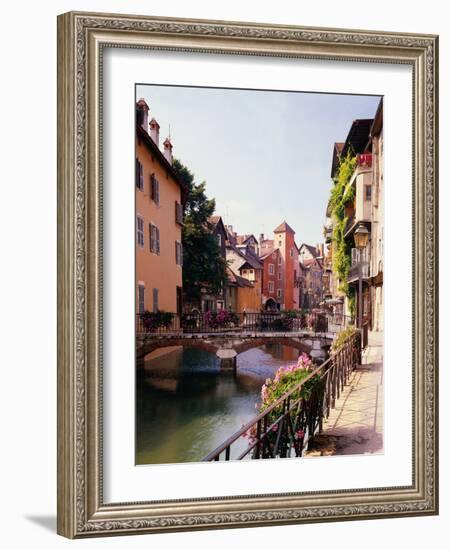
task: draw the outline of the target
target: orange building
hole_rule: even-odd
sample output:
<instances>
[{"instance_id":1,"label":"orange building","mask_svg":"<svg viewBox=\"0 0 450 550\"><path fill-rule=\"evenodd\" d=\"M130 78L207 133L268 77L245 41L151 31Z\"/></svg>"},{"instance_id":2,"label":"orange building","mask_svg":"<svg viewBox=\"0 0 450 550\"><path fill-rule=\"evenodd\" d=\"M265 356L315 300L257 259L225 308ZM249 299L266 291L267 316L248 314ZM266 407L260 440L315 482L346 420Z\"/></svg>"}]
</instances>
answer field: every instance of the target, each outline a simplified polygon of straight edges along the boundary
<instances>
[{"instance_id":1,"label":"orange building","mask_svg":"<svg viewBox=\"0 0 450 550\"><path fill-rule=\"evenodd\" d=\"M169 312L181 314L182 308L182 251L181 232L183 220L183 187L172 165L172 145L168 137L163 143L164 151L159 149L159 125L153 117L149 122L149 107L143 98L136 103L136 183L135 188L136 202L136 311L140 313L146 310L151 311L163 310Z\"/></svg>"},{"instance_id":2,"label":"orange building","mask_svg":"<svg viewBox=\"0 0 450 550\"><path fill-rule=\"evenodd\" d=\"M261 255L260 260L263 264L262 289L264 309L274 311L282 309L280 299L282 292L283 282L281 276L281 258L279 249L274 250L273 247L273 241L270 241L272 244L272 248L269 248L267 244L269 241L266 240L266 246L264 247L265 253Z\"/></svg>"},{"instance_id":3,"label":"orange building","mask_svg":"<svg viewBox=\"0 0 450 550\"><path fill-rule=\"evenodd\" d=\"M229 310L237 313L250 312L258 312L260 308L261 296L258 288L249 280L236 274L229 268L227 268L227 302Z\"/></svg>"},{"instance_id":4,"label":"orange building","mask_svg":"<svg viewBox=\"0 0 450 550\"><path fill-rule=\"evenodd\" d=\"M281 309L299 309L299 293L297 281L298 277L298 249L295 242L295 231L285 221L274 230L274 249L279 249L280 259L279 273L281 273L280 279L284 282L282 286L278 291L277 299L281 305Z\"/></svg>"},{"instance_id":5,"label":"orange building","mask_svg":"<svg viewBox=\"0 0 450 550\"><path fill-rule=\"evenodd\" d=\"M230 271L250 283L243 285L238 285L236 292L235 311L239 313L244 312L260 312L262 305L262 275L263 265L256 254L254 242L249 242L238 245L239 240L244 241L241 237L231 232L228 227L228 237L226 249L226 258L228 265Z\"/></svg>"}]
</instances>

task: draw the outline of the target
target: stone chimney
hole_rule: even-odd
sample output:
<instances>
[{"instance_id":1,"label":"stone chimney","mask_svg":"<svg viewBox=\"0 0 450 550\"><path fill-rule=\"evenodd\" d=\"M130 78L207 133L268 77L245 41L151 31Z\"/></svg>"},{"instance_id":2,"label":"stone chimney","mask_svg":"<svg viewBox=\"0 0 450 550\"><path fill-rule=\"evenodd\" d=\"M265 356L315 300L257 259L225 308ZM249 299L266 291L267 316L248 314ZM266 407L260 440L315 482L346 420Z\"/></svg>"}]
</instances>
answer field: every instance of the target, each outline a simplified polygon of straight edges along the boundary
<instances>
[{"instance_id":1,"label":"stone chimney","mask_svg":"<svg viewBox=\"0 0 450 550\"><path fill-rule=\"evenodd\" d=\"M164 141L163 145L164 149L163 154L171 165L173 161L173 157L172 152L173 146L168 136Z\"/></svg>"},{"instance_id":2,"label":"stone chimney","mask_svg":"<svg viewBox=\"0 0 450 550\"><path fill-rule=\"evenodd\" d=\"M148 122L149 107L145 100L146 99L141 98L136 104L136 123L139 125L148 133L149 129Z\"/></svg>"},{"instance_id":3,"label":"stone chimney","mask_svg":"<svg viewBox=\"0 0 450 550\"><path fill-rule=\"evenodd\" d=\"M259 242L259 243L261 246L264 240L264 233L260 233Z\"/></svg>"},{"instance_id":4,"label":"stone chimney","mask_svg":"<svg viewBox=\"0 0 450 550\"><path fill-rule=\"evenodd\" d=\"M155 118L152 118L149 124L150 130L150 136L157 146L159 149L159 132L160 126L156 120Z\"/></svg>"}]
</instances>

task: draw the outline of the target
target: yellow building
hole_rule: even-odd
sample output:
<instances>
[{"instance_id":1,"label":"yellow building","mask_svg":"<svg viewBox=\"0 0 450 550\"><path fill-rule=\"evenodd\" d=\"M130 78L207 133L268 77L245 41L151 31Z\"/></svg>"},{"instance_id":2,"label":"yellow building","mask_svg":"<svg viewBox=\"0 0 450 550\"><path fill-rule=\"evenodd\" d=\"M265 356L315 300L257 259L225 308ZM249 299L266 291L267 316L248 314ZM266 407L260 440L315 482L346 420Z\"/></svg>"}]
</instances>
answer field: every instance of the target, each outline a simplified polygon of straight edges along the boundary
<instances>
[{"instance_id":1,"label":"yellow building","mask_svg":"<svg viewBox=\"0 0 450 550\"><path fill-rule=\"evenodd\" d=\"M248 312L248 313L260 311L261 301L261 294L259 286L257 286L247 278L236 274L229 268L227 268L227 302L229 310L238 313Z\"/></svg>"},{"instance_id":2,"label":"yellow building","mask_svg":"<svg viewBox=\"0 0 450 550\"><path fill-rule=\"evenodd\" d=\"M226 249L226 257L230 271L236 275L238 282L241 278L245 284L237 286L236 297L234 303L236 313L246 312L257 312L261 311L262 303L262 273L263 265L251 248L251 246L239 248L235 243L236 235L231 235L229 230L229 238Z\"/></svg>"},{"instance_id":3,"label":"yellow building","mask_svg":"<svg viewBox=\"0 0 450 550\"><path fill-rule=\"evenodd\" d=\"M183 220L183 187L172 165L172 145L168 137L163 144L163 152L159 147L159 125L153 117L149 122L149 108L145 100L141 99L136 103L136 183L135 187L136 203L136 312L161 310L180 314L182 309L182 253L181 232Z\"/></svg>"}]
</instances>

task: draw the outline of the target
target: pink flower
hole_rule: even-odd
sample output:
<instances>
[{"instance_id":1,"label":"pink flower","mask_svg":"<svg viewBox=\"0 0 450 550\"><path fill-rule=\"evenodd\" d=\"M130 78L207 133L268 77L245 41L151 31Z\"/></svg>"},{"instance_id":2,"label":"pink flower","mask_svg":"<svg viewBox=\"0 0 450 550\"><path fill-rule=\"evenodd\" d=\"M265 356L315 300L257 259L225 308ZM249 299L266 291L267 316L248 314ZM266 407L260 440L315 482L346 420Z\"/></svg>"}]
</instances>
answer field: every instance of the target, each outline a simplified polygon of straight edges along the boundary
<instances>
[{"instance_id":1,"label":"pink flower","mask_svg":"<svg viewBox=\"0 0 450 550\"><path fill-rule=\"evenodd\" d=\"M297 439L303 439L305 434L306 433L302 430L298 430L295 435L296 435Z\"/></svg>"},{"instance_id":2,"label":"pink flower","mask_svg":"<svg viewBox=\"0 0 450 550\"><path fill-rule=\"evenodd\" d=\"M278 430L278 424L274 424L271 429L273 432L277 432Z\"/></svg>"}]
</instances>

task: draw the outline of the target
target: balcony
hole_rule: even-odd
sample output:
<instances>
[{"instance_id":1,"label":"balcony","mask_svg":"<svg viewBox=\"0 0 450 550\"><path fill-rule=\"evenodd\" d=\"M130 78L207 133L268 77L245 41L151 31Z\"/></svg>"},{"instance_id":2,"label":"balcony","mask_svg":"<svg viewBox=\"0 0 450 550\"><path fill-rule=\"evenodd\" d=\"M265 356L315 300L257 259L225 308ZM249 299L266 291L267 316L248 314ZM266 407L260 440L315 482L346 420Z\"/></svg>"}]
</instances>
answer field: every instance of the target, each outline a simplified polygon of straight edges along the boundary
<instances>
[{"instance_id":1,"label":"balcony","mask_svg":"<svg viewBox=\"0 0 450 550\"><path fill-rule=\"evenodd\" d=\"M333 227L331 221L328 222L328 223L324 225L323 233L325 241L328 245L331 242L332 238Z\"/></svg>"},{"instance_id":2,"label":"balcony","mask_svg":"<svg viewBox=\"0 0 450 550\"><path fill-rule=\"evenodd\" d=\"M363 261L359 263L355 263L350 267L347 281L350 283L357 282L359 279L359 273L360 273L359 269L361 266L361 274L363 281L369 279L369 262Z\"/></svg>"}]
</instances>

